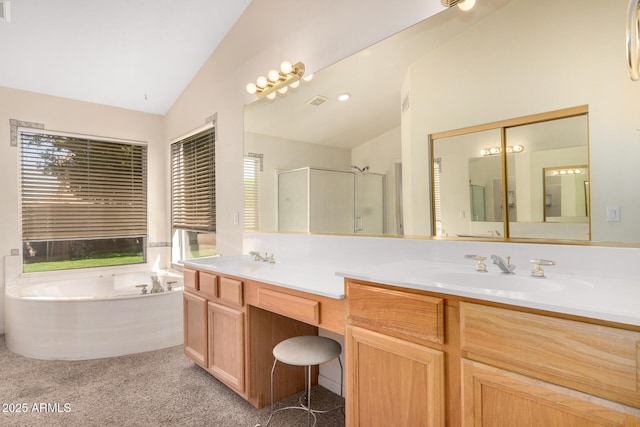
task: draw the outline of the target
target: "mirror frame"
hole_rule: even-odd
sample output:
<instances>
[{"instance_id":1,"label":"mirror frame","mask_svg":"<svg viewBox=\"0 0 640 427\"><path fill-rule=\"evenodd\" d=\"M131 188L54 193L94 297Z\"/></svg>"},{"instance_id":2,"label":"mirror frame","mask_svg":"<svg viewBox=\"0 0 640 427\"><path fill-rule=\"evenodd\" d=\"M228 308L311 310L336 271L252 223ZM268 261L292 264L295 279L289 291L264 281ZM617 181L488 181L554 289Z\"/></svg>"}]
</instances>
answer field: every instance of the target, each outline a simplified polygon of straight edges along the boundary
<instances>
[{"instance_id":1,"label":"mirror frame","mask_svg":"<svg viewBox=\"0 0 640 427\"><path fill-rule=\"evenodd\" d=\"M508 192L506 138L506 132L508 128L545 122L585 115L588 117L589 110L587 105L573 107L509 119L431 134L428 135L430 175L431 187L430 191L431 209L431 233L435 238L436 223L435 184L435 169L433 165L436 159L434 150L436 141L445 138L470 134L485 131L499 129L502 151L501 155L502 195L501 205L502 209L502 219L504 232L502 238L494 237L466 237L462 240L481 240L519 242L559 243L580 244L591 243L591 216L588 217L589 240L566 240L523 238L510 238L510 223L504 197ZM457 237L437 236L438 239L449 240L461 240ZM587 211L591 212L590 202L591 198L589 193L587 199ZM587 128L587 148L589 145ZM587 167L591 164L589 160Z\"/></svg>"}]
</instances>

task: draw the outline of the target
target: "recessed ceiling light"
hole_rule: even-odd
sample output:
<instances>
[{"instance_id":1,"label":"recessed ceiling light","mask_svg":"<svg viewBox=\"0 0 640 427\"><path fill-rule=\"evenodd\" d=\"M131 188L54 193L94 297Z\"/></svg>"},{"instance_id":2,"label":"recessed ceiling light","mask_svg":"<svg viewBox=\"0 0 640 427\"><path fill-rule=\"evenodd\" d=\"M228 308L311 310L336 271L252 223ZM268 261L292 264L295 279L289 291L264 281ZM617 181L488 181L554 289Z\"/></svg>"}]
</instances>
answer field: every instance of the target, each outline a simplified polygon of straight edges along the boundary
<instances>
[{"instance_id":1,"label":"recessed ceiling light","mask_svg":"<svg viewBox=\"0 0 640 427\"><path fill-rule=\"evenodd\" d=\"M344 93L340 95L338 97L339 102L340 101L345 101L351 98L349 93Z\"/></svg>"}]
</instances>

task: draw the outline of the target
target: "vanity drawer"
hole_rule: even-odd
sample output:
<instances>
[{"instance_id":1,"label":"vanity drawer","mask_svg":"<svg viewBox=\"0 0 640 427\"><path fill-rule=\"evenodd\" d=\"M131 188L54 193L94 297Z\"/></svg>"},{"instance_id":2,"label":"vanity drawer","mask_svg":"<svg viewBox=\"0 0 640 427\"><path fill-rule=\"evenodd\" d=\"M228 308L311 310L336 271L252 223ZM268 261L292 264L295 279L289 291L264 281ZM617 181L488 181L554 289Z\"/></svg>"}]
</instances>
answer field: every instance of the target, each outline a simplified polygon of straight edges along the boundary
<instances>
[{"instance_id":1,"label":"vanity drawer","mask_svg":"<svg viewBox=\"0 0 640 427\"><path fill-rule=\"evenodd\" d=\"M576 321L462 302L460 306L461 326L461 346L467 358L498 366L633 406L640 408L640 332L631 331Z\"/></svg>"},{"instance_id":2,"label":"vanity drawer","mask_svg":"<svg viewBox=\"0 0 640 427\"><path fill-rule=\"evenodd\" d=\"M320 322L320 302L315 300L260 287L258 290L258 307L307 323L317 326Z\"/></svg>"},{"instance_id":3,"label":"vanity drawer","mask_svg":"<svg viewBox=\"0 0 640 427\"><path fill-rule=\"evenodd\" d=\"M183 284L185 289L194 291L198 290L198 272L199 271L187 268L183 268Z\"/></svg>"},{"instance_id":4,"label":"vanity drawer","mask_svg":"<svg viewBox=\"0 0 640 427\"><path fill-rule=\"evenodd\" d=\"M219 300L235 305L239 306L243 306L244 303L243 298L243 281L238 280L222 276L219 279Z\"/></svg>"},{"instance_id":5,"label":"vanity drawer","mask_svg":"<svg viewBox=\"0 0 640 427\"><path fill-rule=\"evenodd\" d=\"M381 288L350 281L347 288L348 317L352 324L369 328L401 338L420 343L428 342L441 344L445 343L444 316L444 299L420 294Z\"/></svg>"},{"instance_id":6,"label":"vanity drawer","mask_svg":"<svg viewBox=\"0 0 640 427\"><path fill-rule=\"evenodd\" d=\"M218 276L212 273L201 271L199 271L199 290L203 293L208 297L213 298L218 298L218 286L217 288L218 280Z\"/></svg>"}]
</instances>

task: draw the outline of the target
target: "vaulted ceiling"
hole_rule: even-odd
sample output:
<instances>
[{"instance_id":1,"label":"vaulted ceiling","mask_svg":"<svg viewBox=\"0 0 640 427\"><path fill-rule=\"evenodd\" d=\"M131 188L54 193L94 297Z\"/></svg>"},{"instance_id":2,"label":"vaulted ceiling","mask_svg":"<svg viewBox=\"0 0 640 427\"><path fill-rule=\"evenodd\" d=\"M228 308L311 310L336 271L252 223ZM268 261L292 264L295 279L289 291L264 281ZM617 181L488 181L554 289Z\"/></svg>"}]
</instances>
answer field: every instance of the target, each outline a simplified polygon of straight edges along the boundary
<instances>
[{"instance_id":1,"label":"vaulted ceiling","mask_svg":"<svg viewBox=\"0 0 640 427\"><path fill-rule=\"evenodd\" d=\"M214 50L248 5L251 0L191 0L178 2L174 0L121 0L99 1L75 0L10 0L10 22L0 20L0 86L18 89L158 114L165 114Z\"/></svg>"}]
</instances>

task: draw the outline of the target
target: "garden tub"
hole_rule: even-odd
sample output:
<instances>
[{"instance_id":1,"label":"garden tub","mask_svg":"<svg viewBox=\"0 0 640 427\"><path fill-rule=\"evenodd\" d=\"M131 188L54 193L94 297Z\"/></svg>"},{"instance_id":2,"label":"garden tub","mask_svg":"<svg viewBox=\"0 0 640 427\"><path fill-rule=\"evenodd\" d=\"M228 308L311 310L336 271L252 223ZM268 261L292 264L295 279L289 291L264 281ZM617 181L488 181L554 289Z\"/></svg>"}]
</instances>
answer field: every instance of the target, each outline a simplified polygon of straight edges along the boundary
<instances>
[{"instance_id":1,"label":"garden tub","mask_svg":"<svg viewBox=\"0 0 640 427\"><path fill-rule=\"evenodd\" d=\"M182 275L170 272L142 273L106 274L89 277L24 285L7 285L5 289L5 341L10 350L23 356L40 359L78 360L111 357L160 349L183 344ZM151 276L156 274L164 290L159 293L150 293L152 286ZM146 284L147 294L143 293L142 284Z\"/></svg>"}]
</instances>

